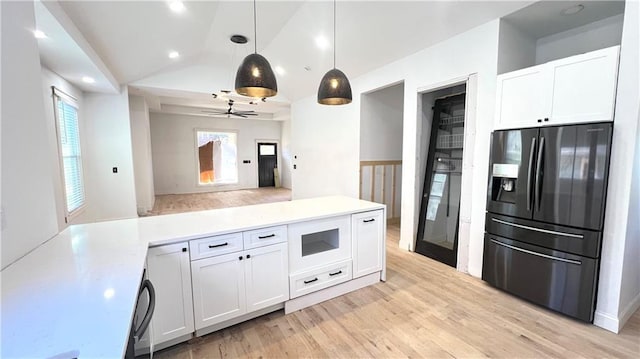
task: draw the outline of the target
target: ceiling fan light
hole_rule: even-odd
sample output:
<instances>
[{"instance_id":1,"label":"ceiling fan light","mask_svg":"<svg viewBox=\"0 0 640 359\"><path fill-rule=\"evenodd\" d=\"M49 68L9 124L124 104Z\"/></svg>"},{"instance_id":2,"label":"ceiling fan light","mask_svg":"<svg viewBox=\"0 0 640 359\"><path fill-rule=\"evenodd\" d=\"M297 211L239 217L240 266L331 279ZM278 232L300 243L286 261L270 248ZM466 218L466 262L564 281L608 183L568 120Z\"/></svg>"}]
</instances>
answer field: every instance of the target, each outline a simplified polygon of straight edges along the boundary
<instances>
[{"instance_id":1,"label":"ceiling fan light","mask_svg":"<svg viewBox=\"0 0 640 359\"><path fill-rule=\"evenodd\" d=\"M328 105L340 105L352 103L352 93L349 81L346 75L340 70L334 68L325 74L322 79L318 90L317 101L319 104Z\"/></svg>"},{"instance_id":2,"label":"ceiling fan light","mask_svg":"<svg viewBox=\"0 0 640 359\"><path fill-rule=\"evenodd\" d=\"M267 59L259 54L254 53L247 56L238 68L235 80L235 88L237 93L244 96L263 98L264 97L271 97L277 95L277 84L275 75Z\"/></svg>"}]
</instances>

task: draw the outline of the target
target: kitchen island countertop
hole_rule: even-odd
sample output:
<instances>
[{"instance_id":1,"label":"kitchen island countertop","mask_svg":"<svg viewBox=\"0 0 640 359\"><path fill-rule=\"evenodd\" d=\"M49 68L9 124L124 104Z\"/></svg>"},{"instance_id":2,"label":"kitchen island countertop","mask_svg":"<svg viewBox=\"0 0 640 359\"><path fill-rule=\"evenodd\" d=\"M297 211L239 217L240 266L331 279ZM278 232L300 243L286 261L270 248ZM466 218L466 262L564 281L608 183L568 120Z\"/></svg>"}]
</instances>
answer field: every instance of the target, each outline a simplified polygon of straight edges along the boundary
<instances>
[{"instance_id":1,"label":"kitchen island countertop","mask_svg":"<svg viewBox=\"0 0 640 359\"><path fill-rule=\"evenodd\" d=\"M122 357L126 346L148 247L180 242L192 239L271 226L381 209L384 205L341 196L334 196L231 208L75 225L69 227L2 271L2 291L1 295L2 333L1 354L3 358L47 357L113 358Z\"/></svg>"}]
</instances>

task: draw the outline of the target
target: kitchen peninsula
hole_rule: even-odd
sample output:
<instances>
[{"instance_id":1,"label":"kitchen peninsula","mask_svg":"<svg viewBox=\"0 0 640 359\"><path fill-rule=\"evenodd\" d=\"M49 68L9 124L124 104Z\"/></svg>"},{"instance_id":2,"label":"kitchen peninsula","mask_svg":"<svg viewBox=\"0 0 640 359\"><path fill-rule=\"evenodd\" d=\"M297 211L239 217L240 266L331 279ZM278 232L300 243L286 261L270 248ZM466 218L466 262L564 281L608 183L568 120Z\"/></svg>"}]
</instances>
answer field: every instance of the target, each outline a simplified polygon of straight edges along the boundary
<instances>
[{"instance_id":1,"label":"kitchen peninsula","mask_svg":"<svg viewBox=\"0 0 640 359\"><path fill-rule=\"evenodd\" d=\"M191 291L193 279L193 304L205 312L195 310L196 316L180 338L157 337L153 340L156 347L185 340L195 334L202 335L236 321L283 308L290 312L385 279L385 257L384 246L386 209L384 205L345 197L324 197L318 198L223 209L77 225L71 226L2 271L2 357L122 357L126 347L144 267L159 292L154 320L168 322L163 317L162 281L154 282L154 269L149 259L157 248L179 245L181 253L191 265L186 287ZM212 319L206 316L207 305L200 302L204 297L196 292L200 280L207 284L209 271L193 272L193 268L206 268L201 264L214 258L232 256L247 265L268 247L284 248L285 277L279 279L287 290L282 296L263 303L252 303L251 299L262 293L247 291L245 311ZM262 285L248 281L246 286L260 292ZM252 265L258 269L259 261Z\"/></svg>"}]
</instances>

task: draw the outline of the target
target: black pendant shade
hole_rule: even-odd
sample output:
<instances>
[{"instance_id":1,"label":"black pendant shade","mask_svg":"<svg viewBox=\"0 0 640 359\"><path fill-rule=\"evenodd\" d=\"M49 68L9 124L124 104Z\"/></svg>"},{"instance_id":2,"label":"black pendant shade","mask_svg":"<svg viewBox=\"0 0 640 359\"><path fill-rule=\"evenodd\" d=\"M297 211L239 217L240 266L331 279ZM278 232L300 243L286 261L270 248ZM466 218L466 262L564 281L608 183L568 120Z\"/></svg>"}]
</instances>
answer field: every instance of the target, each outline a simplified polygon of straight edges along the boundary
<instances>
[{"instance_id":1,"label":"black pendant shade","mask_svg":"<svg viewBox=\"0 0 640 359\"><path fill-rule=\"evenodd\" d=\"M235 88L237 93L241 95L258 98L274 97L277 93L277 82L273 71L267 59L257 53L257 31L256 0L253 1L254 31L254 53L247 56L243 61L237 71L235 82Z\"/></svg>"},{"instance_id":2,"label":"black pendant shade","mask_svg":"<svg viewBox=\"0 0 640 359\"><path fill-rule=\"evenodd\" d=\"M340 70L334 68L325 74L320 83L317 96L317 103L325 105L340 105L352 103L352 93L349 81L345 74Z\"/></svg>"},{"instance_id":3,"label":"black pendant shade","mask_svg":"<svg viewBox=\"0 0 640 359\"><path fill-rule=\"evenodd\" d=\"M247 56L243 61L237 71L235 82L235 88L237 93L241 95L258 98L271 97L277 95L277 84L274 72L266 58L256 53Z\"/></svg>"},{"instance_id":4,"label":"black pendant shade","mask_svg":"<svg viewBox=\"0 0 640 359\"><path fill-rule=\"evenodd\" d=\"M335 65L336 61L336 0L333 1L333 43L334 47L333 52L333 69L327 72L323 77L318 88L317 101L319 104L328 105L342 105L352 103L352 93L349 81L346 75L341 71L337 69Z\"/></svg>"}]
</instances>

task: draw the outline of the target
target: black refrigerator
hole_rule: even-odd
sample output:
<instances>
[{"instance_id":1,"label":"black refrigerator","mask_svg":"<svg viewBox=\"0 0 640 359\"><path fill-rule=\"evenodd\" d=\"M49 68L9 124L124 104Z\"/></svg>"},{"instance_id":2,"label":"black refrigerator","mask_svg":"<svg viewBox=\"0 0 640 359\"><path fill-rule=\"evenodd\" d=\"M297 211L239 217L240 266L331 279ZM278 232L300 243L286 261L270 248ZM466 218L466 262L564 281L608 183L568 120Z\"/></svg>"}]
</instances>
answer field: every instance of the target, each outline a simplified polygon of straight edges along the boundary
<instances>
[{"instance_id":1,"label":"black refrigerator","mask_svg":"<svg viewBox=\"0 0 640 359\"><path fill-rule=\"evenodd\" d=\"M592 322L595 306L612 133L612 123L585 124L496 131L492 133L482 277L489 284L532 302L587 322Z\"/></svg>"}]
</instances>

